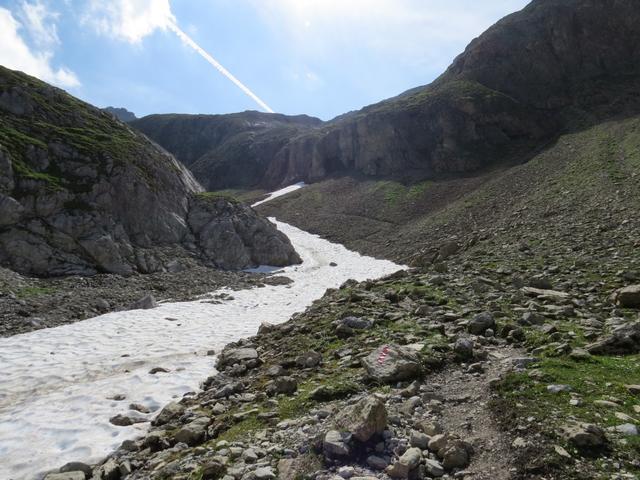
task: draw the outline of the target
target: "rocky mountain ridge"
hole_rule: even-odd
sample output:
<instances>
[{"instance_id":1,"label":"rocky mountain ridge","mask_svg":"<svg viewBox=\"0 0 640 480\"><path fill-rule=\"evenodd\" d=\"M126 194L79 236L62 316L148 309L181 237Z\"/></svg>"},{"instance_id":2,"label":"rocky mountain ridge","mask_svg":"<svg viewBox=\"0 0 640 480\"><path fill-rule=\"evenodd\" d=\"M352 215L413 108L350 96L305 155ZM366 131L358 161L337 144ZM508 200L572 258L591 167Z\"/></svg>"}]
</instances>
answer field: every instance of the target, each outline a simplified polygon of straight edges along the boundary
<instances>
[{"instance_id":1,"label":"rocky mountain ridge","mask_svg":"<svg viewBox=\"0 0 640 480\"><path fill-rule=\"evenodd\" d=\"M267 129L260 134L258 142L238 142L208 134L202 139L202 127L196 132L186 126L197 120L189 116L174 117L169 124L164 117L151 117L133 124L164 146L189 166L201 182L216 189L278 186L302 181L313 182L335 175L347 174L412 181L473 174L489 167L510 162L518 163L562 132L582 129L612 116L639 113L640 15L634 0L534 0L526 8L503 19L470 44L445 73L430 85L413 89L399 96L342 116L326 123L306 124L291 131ZM198 165L190 166L193 159L176 146L176 138L198 138L203 148L198 153ZM230 124L231 117L217 116L197 119L208 124L211 131ZM238 171L248 167L253 174L241 178L229 172L232 165ZM233 114L234 121L255 114ZM226 157L228 168L220 168L221 157ZM231 132L236 135L246 130L235 126Z\"/></svg>"},{"instance_id":2,"label":"rocky mountain ridge","mask_svg":"<svg viewBox=\"0 0 640 480\"><path fill-rule=\"evenodd\" d=\"M0 264L22 273L46 276L81 274L88 275L103 272L127 275L136 272L152 272L180 268L180 257L195 258L210 265L227 269L239 269L265 264L283 266L300 261L288 239L271 224L248 207L220 196L207 194L184 166L163 150L110 115L78 100L62 91L21 73L0 68Z\"/></svg>"}]
</instances>

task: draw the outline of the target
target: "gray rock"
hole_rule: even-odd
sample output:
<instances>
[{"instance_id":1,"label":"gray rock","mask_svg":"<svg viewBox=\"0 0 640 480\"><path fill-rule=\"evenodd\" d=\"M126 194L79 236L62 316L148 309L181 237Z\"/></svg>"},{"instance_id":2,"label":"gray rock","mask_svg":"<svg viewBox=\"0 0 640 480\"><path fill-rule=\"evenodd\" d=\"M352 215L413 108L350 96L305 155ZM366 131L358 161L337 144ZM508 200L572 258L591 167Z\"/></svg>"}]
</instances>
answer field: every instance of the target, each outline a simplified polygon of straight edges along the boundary
<instances>
[{"instance_id":1,"label":"gray rock","mask_svg":"<svg viewBox=\"0 0 640 480\"><path fill-rule=\"evenodd\" d=\"M487 329L491 329L495 331L496 327L495 319L492 314L488 312L484 312L477 315L468 323L468 330L471 334L478 335L483 335Z\"/></svg>"},{"instance_id":2,"label":"gray rock","mask_svg":"<svg viewBox=\"0 0 640 480\"><path fill-rule=\"evenodd\" d=\"M409 478L411 472L417 469L422 459L422 451L418 448L409 448L392 466L387 469L387 474L392 478L406 479Z\"/></svg>"},{"instance_id":3,"label":"gray rock","mask_svg":"<svg viewBox=\"0 0 640 480\"><path fill-rule=\"evenodd\" d=\"M589 345L585 348L591 355L614 354L631 354L640 352L640 321L623 325L614 329L612 333L601 340L595 343Z\"/></svg>"},{"instance_id":4,"label":"gray rock","mask_svg":"<svg viewBox=\"0 0 640 480\"><path fill-rule=\"evenodd\" d=\"M619 425L612 427L612 430L618 433L629 436L636 436L639 434L638 427L635 425L631 423L627 423Z\"/></svg>"},{"instance_id":5,"label":"gray rock","mask_svg":"<svg viewBox=\"0 0 640 480\"><path fill-rule=\"evenodd\" d=\"M380 346L361 361L369 377L374 380L383 383L394 383L399 381L415 379L421 376L423 372L419 357L416 352L404 347L392 344Z\"/></svg>"},{"instance_id":6,"label":"gray rock","mask_svg":"<svg viewBox=\"0 0 640 480\"><path fill-rule=\"evenodd\" d=\"M157 417L153 420L152 424L155 426L159 426L164 425L183 414L186 408L181 404L173 402L163 408Z\"/></svg>"},{"instance_id":7,"label":"gray rock","mask_svg":"<svg viewBox=\"0 0 640 480\"><path fill-rule=\"evenodd\" d=\"M426 470L429 475L433 477L442 477L445 472L444 467L436 460L430 459L426 459L425 464Z\"/></svg>"},{"instance_id":8,"label":"gray rock","mask_svg":"<svg viewBox=\"0 0 640 480\"><path fill-rule=\"evenodd\" d=\"M622 288L616 291L613 296L613 300L617 306L624 308L640 308L640 285L633 285Z\"/></svg>"},{"instance_id":9,"label":"gray rock","mask_svg":"<svg viewBox=\"0 0 640 480\"><path fill-rule=\"evenodd\" d=\"M44 480L85 480L85 473L81 471L75 471L73 472L57 473L53 473L47 474L44 478Z\"/></svg>"},{"instance_id":10,"label":"gray rock","mask_svg":"<svg viewBox=\"0 0 640 480\"><path fill-rule=\"evenodd\" d=\"M413 430L410 436L410 446L415 447L425 450L428 448L429 440L430 442L430 437L424 433Z\"/></svg>"},{"instance_id":11,"label":"gray rock","mask_svg":"<svg viewBox=\"0 0 640 480\"><path fill-rule=\"evenodd\" d=\"M372 327L372 323L370 320L363 318L350 316L342 319L342 323L348 327L352 329L357 330L369 329Z\"/></svg>"},{"instance_id":12,"label":"gray rock","mask_svg":"<svg viewBox=\"0 0 640 480\"><path fill-rule=\"evenodd\" d=\"M597 449L601 448L607 444L607 439L603 430L598 426L591 424L581 424L565 428L565 435L569 442L579 449L583 449L587 450L592 449Z\"/></svg>"},{"instance_id":13,"label":"gray rock","mask_svg":"<svg viewBox=\"0 0 640 480\"><path fill-rule=\"evenodd\" d=\"M257 361L259 358L257 350L253 348L225 348L219 357L216 366L217 369L221 370L226 367L253 361Z\"/></svg>"},{"instance_id":14,"label":"gray rock","mask_svg":"<svg viewBox=\"0 0 640 480\"><path fill-rule=\"evenodd\" d=\"M149 309L153 309L159 307L153 295L150 294L145 296L137 301L131 304L127 308L127 310L135 310L142 309L144 310Z\"/></svg>"},{"instance_id":15,"label":"gray rock","mask_svg":"<svg viewBox=\"0 0 640 480\"><path fill-rule=\"evenodd\" d=\"M366 442L375 435L383 432L387 425L387 414L384 402L380 399L374 396L369 396L362 399L355 404L346 408L336 417L335 424L340 430L349 432L353 437L362 442Z\"/></svg>"},{"instance_id":16,"label":"gray rock","mask_svg":"<svg viewBox=\"0 0 640 480\"><path fill-rule=\"evenodd\" d=\"M178 430L174 435L174 439L178 442L184 443L192 447L200 444L205 440L207 428L210 423L210 419L207 417L201 417L192 421Z\"/></svg>"},{"instance_id":17,"label":"gray rock","mask_svg":"<svg viewBox=\"0 0 640 480\"><path fill-rule=\"evenodd\" d=\"M267 387L267 392L269 395L282 394L291 394L295 393L298 387L297 381L294 377L283 376L276 379L270 383Z\"/></svg>"},{"instance_id":18,"label":"gray rock","mask_svg":"<svg viewBox=\"0 0 640 480\"><path fill-rule=\"evenodd\" d=\"M470 339L466 338L460 338L455 341L454 347L454 351L458 357L464 360L472 359L473 355L473 343Z\"/></svg>"},{"instance_id":19,"label":"gray rock","mask_svg":"<svg viewBox=\"0 0 640 480\"><path fill-rule=\"evenodd\" d=\"M312 368L317 366L321 363L322 359L322 355L320 353L312 351L303 353L296 358L296 363L299 367L304 368Z\"/></svg>"},{"instance_id":20,"label":"gray rock","mask_svg":"<svg viewBox=\"0 0 640 480\"><path fill-rule=\"evenodd\" d=\"M259 467L261 468L257 468L254 472L254 476L256 480L272 480L277 478L271 467Z\"/></svg>"},{"instance_id":21,"label":"gray rock","mask_svg":"<svg viewBox=\"0 0 640 480\"><path fill-rule=\"evenodd\" d=\"M326 456L330 458L349 456L351 452L348 445L348 440L350 436L347 434L343 434L335 430L330 430L325 435L323 441L323 450Z\"/></svg>"}]
</instances>

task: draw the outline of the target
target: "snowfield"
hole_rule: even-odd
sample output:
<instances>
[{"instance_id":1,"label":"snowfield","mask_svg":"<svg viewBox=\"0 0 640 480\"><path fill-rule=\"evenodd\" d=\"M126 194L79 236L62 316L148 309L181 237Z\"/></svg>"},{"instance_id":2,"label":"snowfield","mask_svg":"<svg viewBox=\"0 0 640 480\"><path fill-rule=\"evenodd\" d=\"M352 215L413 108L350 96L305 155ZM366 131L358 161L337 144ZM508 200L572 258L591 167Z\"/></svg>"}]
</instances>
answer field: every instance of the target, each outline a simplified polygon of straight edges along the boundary
<instances>
[{"instance_id":1,"label":"snowfield","mask_svg":"<svg viewBox=\"0 0 640 480\"><path fill-rule=\"evenodd\" d=\"M118 414L153 418L162 406L198 389L200 382L214 373L215 356L207 355L210 350L218 351L229 342L254 335L262 322L280 323L289 319L292 314L302 311L329 288L336 288L348 279L365 280L383 276L403 268L393 263L363 256L291 226L271 219L290 239L303 260L303 264L282 269L277 273L293 279L293 284L236 291L219 290L234 297L217 304L204 301L162 304L157 309L116 312L68 325L0 339L0 480L38 479L44 473L71 461L97 462L117 448L124 440L139 437L147 431L148 422L122 428L112 425L108 419ZM131 403L141 404L153 411L146 416L128 408ZM149 374L154 367L163 367L168 373Z\"/></svg>"}]
</instances>

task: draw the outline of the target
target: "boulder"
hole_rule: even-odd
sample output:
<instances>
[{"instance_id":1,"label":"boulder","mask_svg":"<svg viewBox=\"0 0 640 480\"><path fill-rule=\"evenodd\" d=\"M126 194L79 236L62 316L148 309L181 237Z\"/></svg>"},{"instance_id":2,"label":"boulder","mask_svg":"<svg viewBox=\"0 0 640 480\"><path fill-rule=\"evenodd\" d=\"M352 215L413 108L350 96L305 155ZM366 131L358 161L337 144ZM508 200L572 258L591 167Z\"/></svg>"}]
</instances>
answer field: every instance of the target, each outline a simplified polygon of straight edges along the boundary
<instances>
[{"instance_id":1,"label":"boulder","mask_svg":"<svg viewBox=\"0 0 640 480\"><path fill-rule=\"evenodd\" d=\"M303 353L296 358L296 363L299 367L304 368L312 368L317 366L321 363L322 359L322 355L320 353L313 351Z\"/></svg>"},{"instance_id":2,"label":"boulder","mask_svg":"<svg viewBox=\"0 0 640 480\"><path fill-rule=\"evenodd\" d=\"M483 335L485 331L489 329L496 330L496 323L494 318L492 314L488 312L484 312L476 315L469 322L467 328L470 333L476 335Z\"/></svg>"},{"instance_id":3,"label":"boulder","mask_svg":"<svg viewBox=\"0 0 640 480\"><path fill-rule=\"evenodd\" d=\"M640 352L640 321L623 325L614 329L610 335L595 343L589 345L585 348L591 355L604 355L602 354L614 355L621 354L619 355L632 354Z\"/></svg>"},{"instance_id":4,"label":"boulder","mask_svg":"<svg viewBox=\"0 0 640 480\"><path fill-rule=\"evenodd\" d=\"M164 425L168 423L172 420L179 417L184 413L185 409L184 405L174 402L172 402L165 406L160 412L157 417L153 421L151 425L158 426Z\"/></svg>"},{"instance_id":5,"label":"boulder","mask_svg":"<svg viewBox=\"0 0 640 480\"><path fill-rule=\"evenodd\" d=\"M76 471L74 472L57 473L53 473L47 474L44 478L44 480L85 480L85 473L81 471Z\"/></svg>"},{"instance_id":6,"label":"boulder","mask_svg":"<svg viewBox=\"0 0 640 480\"><path fill-rule=\"evenodd\" d=\"M422 459L422 451L418 448L409 448L392 466L387 469L386 473L392 478L405 479L409 478L411 472L417 469Z\"/></svg>"},{"instance_id":7,"label":"boulder","mask_svg":"<svg viewBox=\"0 0 640 480\"><path fill-rule=\"evenodd\" d=\"M323 449L325 456L331 458L344 457L349 456L351 452L348 443L350 438L350 434L342 433L336 430L330 430L325 435L323 441Z\"/></svg>"},{"instance_id":8,"label":"boulder","mask_svg":"<svg viewBox=\"0 0 640 480\"><path fill-rule=\"evenodd\" d=\"M613 300L616 305L623 308L640 308L640 285L631 285L618 290L613 294Z\"/></svg>"},{"instance_id":9,"label":"boulder","mask_svg":"<svg viewBox=\"0 0 640 480\"><path fill-rule=\"evenodd\" d=\"M234 364L252 363L258 361L259 357L257 350L253 348L226 348L220 355L217 362L216 367L219 371L226 367L236 365Z\"/></svg>"},{"instance_id":10,"label":"boulder","mask_svg":"<svg viewBox=\"0 0 640 480\"><path fill-rule=\"evenodd\" d=\"M580 450L595 450L603 448L607 443L607 439L604 431L598 426L591 424L581 424L570 426L565 428L565 435L568 441Z\"/></svg>"},{"instance_id":11,"label":"boulder","mask_svg":"<svg viewBox=\"0 0 640 480\"><path fill-rule=\"evenodd\" d=\"M274 380L268 385L266 390L268 395L285 394L289 395L295 393L298 386L296 378L286 376L282 376Z\"/></svg>"},{"instance_id":12,"label":"boulder","mask_svg":"<svg viewBox=\"0 0 640 480\"><path fill-rule=\"evenodd\" d=\"M419 356L416 352L405 347L389 344L377 348L361 361L368 375L372 380L383 383L393 383L406 380L411 380L420 377L423 371Z\"/></svg>"},{"instance_id":13,"label":"boulder","mask_svg":"<svg viewBox=\"0 0 640 480\"><path fill-rule=\"evenodd\" d=\"M153 295L149 294L134 302L127 307L127 310L152 309L159 307Z\"/></svg>"},{"instance_id":14,"label":"boulder","mask_svg":"<svg viewBox=\"0 0 640 480\"><path fill-rule=\"evenodd\" d=\"M205 440L207 428L210 423L210 419L207 417L199 417L181 428L174 434L174 439L178 442L184 443L192 447L200 444Z\"/></svg>"},{"instance_id":15,"label":"boulder","mask_svg":"<svg viewBox=\"0 0 640 480\"><path fill-rule=\"evenodd\" d=\"M368 442L375 434L381 434L385 429L387 425L387 414L384 402L379 398L372 395L362 399L355 404L344 409L337 417L335 421L336 427L343 431L349 432L353 437L362 442Z\"/></svg>"}]
</instances>

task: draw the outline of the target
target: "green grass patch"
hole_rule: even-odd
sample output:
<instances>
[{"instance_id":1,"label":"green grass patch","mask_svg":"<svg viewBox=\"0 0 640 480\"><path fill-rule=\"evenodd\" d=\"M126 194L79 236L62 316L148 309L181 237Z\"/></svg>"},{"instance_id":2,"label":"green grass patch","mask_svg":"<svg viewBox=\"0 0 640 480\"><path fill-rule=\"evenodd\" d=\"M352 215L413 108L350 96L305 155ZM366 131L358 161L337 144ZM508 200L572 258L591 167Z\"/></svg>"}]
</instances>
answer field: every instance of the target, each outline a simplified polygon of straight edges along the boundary
<instances>
[{"instance_id":1,"label":"green grass patch","mask_svg":"<svg viewBox=\"0 0 640 480\"><path fill-rule=\"evenodd\" d=\"M50 295L56 293L56 288L50 287L38 287L35 286L31 287L23 287L16 291L16 296L23 299L36 297L41 296Z\"/></svg>"}]
</instances>

